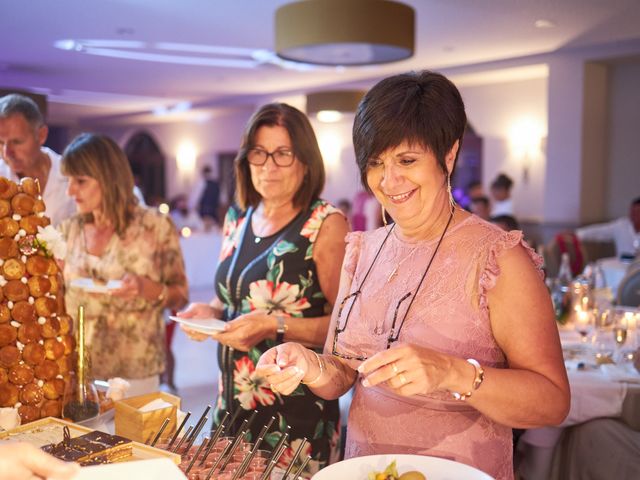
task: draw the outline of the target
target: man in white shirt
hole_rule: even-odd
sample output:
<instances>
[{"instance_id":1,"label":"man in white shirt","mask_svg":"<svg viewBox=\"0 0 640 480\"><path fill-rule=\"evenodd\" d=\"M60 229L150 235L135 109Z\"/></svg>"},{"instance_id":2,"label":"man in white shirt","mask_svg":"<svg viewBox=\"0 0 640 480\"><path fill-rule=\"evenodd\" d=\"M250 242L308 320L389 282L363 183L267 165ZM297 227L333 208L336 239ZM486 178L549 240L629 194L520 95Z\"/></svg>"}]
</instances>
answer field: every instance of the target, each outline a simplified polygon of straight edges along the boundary
<instances>
[{"instance_id":1,"label":"man in white shirt","mask_svg":"<svg viewBox=\"0 0 640 480\"><path fill-rule=\"evenodd\" d=\"M631 201L628 217L624 217L605 223L590 225L576 229L576 234L580 240L605 241L611 241L615 242L617 255L628 255L632 256L638 254L638 249L640 249L640 196Z\"/></svg>"},{"instance_id":2,"label":"man in white shirt","mask_svg":"<svg viewBox=\"0 0 640 480\"><path fill-rule=\"evenodd\" d=\"M491 182L490 190L492 197L492 206L491 217L506 215L514 216L513 206L511 196L511 190L513 186L513 181L510 177L503 173L501 173Z\"/></svg>"},{"instance_id":3,"label":"man in white shirt","mask_svg":"<svg viewBox=\"0 0 640 480\"><path fill-rule=\"evenodd\" d=\"M33 177L39 181L42 196L46 206L46 215L50 218L53 225L57 225L63 220L74 214L76 210L73 200L66 195L67 179L60 172L60 155L48 148L43 146L47 138L48 128L40 111L35 102L26 96L15 94L10 94L0 98L0 156L3 160L0 164L0 175L18 182L22 177Z\"/></svg>"}]
</instances>

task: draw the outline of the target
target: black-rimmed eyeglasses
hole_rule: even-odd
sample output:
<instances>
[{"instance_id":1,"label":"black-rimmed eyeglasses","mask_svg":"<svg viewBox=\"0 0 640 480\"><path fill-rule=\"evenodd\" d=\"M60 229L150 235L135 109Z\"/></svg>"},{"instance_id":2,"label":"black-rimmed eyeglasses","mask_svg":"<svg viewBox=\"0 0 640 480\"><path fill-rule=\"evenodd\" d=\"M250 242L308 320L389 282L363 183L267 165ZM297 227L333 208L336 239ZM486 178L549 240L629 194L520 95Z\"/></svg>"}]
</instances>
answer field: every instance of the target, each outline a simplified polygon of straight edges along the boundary
<instances>
[{"instance_id":1,"label":"black-rimmed eyeglasses","mask_svg":"<svg viewBox=\"0 0 640 480\"><path fill-rule=\"evenodd\" d=\"M354 355L344 354L337 351L338 335L346 330L351 312L354 304L356 300L361 293L362 288L378 258L387 240L395 227L395 223L388 232L381 244L356 291L346 296L340 304L334 332L332 355L345 359L363 361L367 359L368 355ZM452 221L455 212L452 210L447 223L442 233L427 265L414 292L409 292L402 296L396 305L392 323L388 338L386 344L386 349L389 349L392 344L397 341L409 311L441 245L445 235ZM401 304L409 298L411 298L400 323L396 327L398 314ZM350 298L353 298L342 327L340 323L345 305Z\"/></svg>"},{"instance_id":2,"label":"black-rimmed eyeglasses","mask_svg":"<svg viewBox=\"0 0 640 480\"><path fill-rule=\"evenodd\" d=\"M288 149L278 149L272 152L267 152L266 150L259 148L251 148L247 154L247 159L249 163L256 166L260 166L264 165L270 156L273 160L277 167L288 167L293 164L295 157L294 152Z\"/></svg>"},{"instance_id":3,"label":"black-rimmed eyeglasses","mask_svg":"<svg viewBox=\"0 0 640 480\"><path fill-rule=\"evenodd\" d=\"M361 291L359 290L346 296L342 301L339 307L333 341L332 355L345 359L363 361L367 359L369 355L351 355L338 352L337 348L338 338L339 334L345 331L348 323L352 308ZM394 312L393 319L386 343L386 349L389 349L392 344L398 340L400 332L407 316L409 309L408 307L397 326L398 315L401 304L411 296L413 292L406 292L397 303ZM344 307L350 298L353 298L353 301L350 305L343 323L341 327L341 320Z\"/></svg>"}]
</instances>

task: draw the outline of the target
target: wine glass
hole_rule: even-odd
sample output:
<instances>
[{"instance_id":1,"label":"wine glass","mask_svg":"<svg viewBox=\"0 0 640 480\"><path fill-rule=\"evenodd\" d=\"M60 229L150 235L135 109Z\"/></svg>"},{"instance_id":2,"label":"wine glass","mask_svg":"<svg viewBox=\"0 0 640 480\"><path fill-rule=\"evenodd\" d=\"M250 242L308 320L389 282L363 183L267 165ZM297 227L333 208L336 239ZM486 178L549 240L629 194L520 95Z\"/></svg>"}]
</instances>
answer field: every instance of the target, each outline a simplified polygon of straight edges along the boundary
<instances>
[{"instance_id":1,"label":"wine glass","mask_svg":"<svg viewBox=\"0 0 640 480\"><path fill-rule=\"evenodd\" d=\"M581 335L581 341L585 344L588 340L588 336L592 331L594 327L595 323L595 317L597 313L594 309L589 309L585 310L578 308L576 311L574 326L576 331Z\"/></svg>"}]
</instances>

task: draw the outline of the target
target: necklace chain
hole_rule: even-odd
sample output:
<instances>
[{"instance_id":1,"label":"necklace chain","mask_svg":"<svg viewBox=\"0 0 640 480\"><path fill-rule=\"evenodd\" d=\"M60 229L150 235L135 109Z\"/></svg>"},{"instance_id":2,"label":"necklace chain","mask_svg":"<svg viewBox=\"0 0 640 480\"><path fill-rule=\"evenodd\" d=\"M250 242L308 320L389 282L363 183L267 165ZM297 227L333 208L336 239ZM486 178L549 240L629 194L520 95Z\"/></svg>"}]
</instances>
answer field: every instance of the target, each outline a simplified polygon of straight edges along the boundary
<instances>
[{"instance_id":1,"label":"necklace chain","mask_svg":"<svg viewBox=\"0 0 640 480\"><path fill-rule=\"evenodd\" d=\"M418 247L417 245L412 248L412 249L395 267L392 271L387 278L386 283L388 283L392 280L398 275L398 271L402 264L411 257Z\"/></svg>"}]
</instances>

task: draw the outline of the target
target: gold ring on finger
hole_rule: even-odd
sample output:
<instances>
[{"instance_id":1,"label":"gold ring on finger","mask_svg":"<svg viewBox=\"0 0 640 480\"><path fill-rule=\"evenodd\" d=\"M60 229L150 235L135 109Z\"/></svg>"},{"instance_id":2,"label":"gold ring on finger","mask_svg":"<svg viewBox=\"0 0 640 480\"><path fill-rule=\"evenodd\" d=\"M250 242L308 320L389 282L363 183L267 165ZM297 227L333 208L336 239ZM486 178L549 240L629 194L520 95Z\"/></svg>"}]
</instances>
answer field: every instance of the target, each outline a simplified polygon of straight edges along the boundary
<instances>
[{"instance_id":1,"label":"gold ring on finger","mask_svg":"<svg viewBox=\"0 0 640 480\"><path fill-rule=\"evenodd\" d=\"M405 385L407 382L407 381L406 377L402 374L401 373L398 377L401 383L401 386Z\"/></svg>"},{"instance_id":2,"label":"gold ring on finger","mask_svg":"<svg viewBox=\"0 0 640 480\"><path fill-rule=\"evenodd\" d=\"M399 371L397 367L396 362L392 362L391 367L392 365L392 369L394 374L398 374L398 370Z\"/></svg>"}]
</instances>

